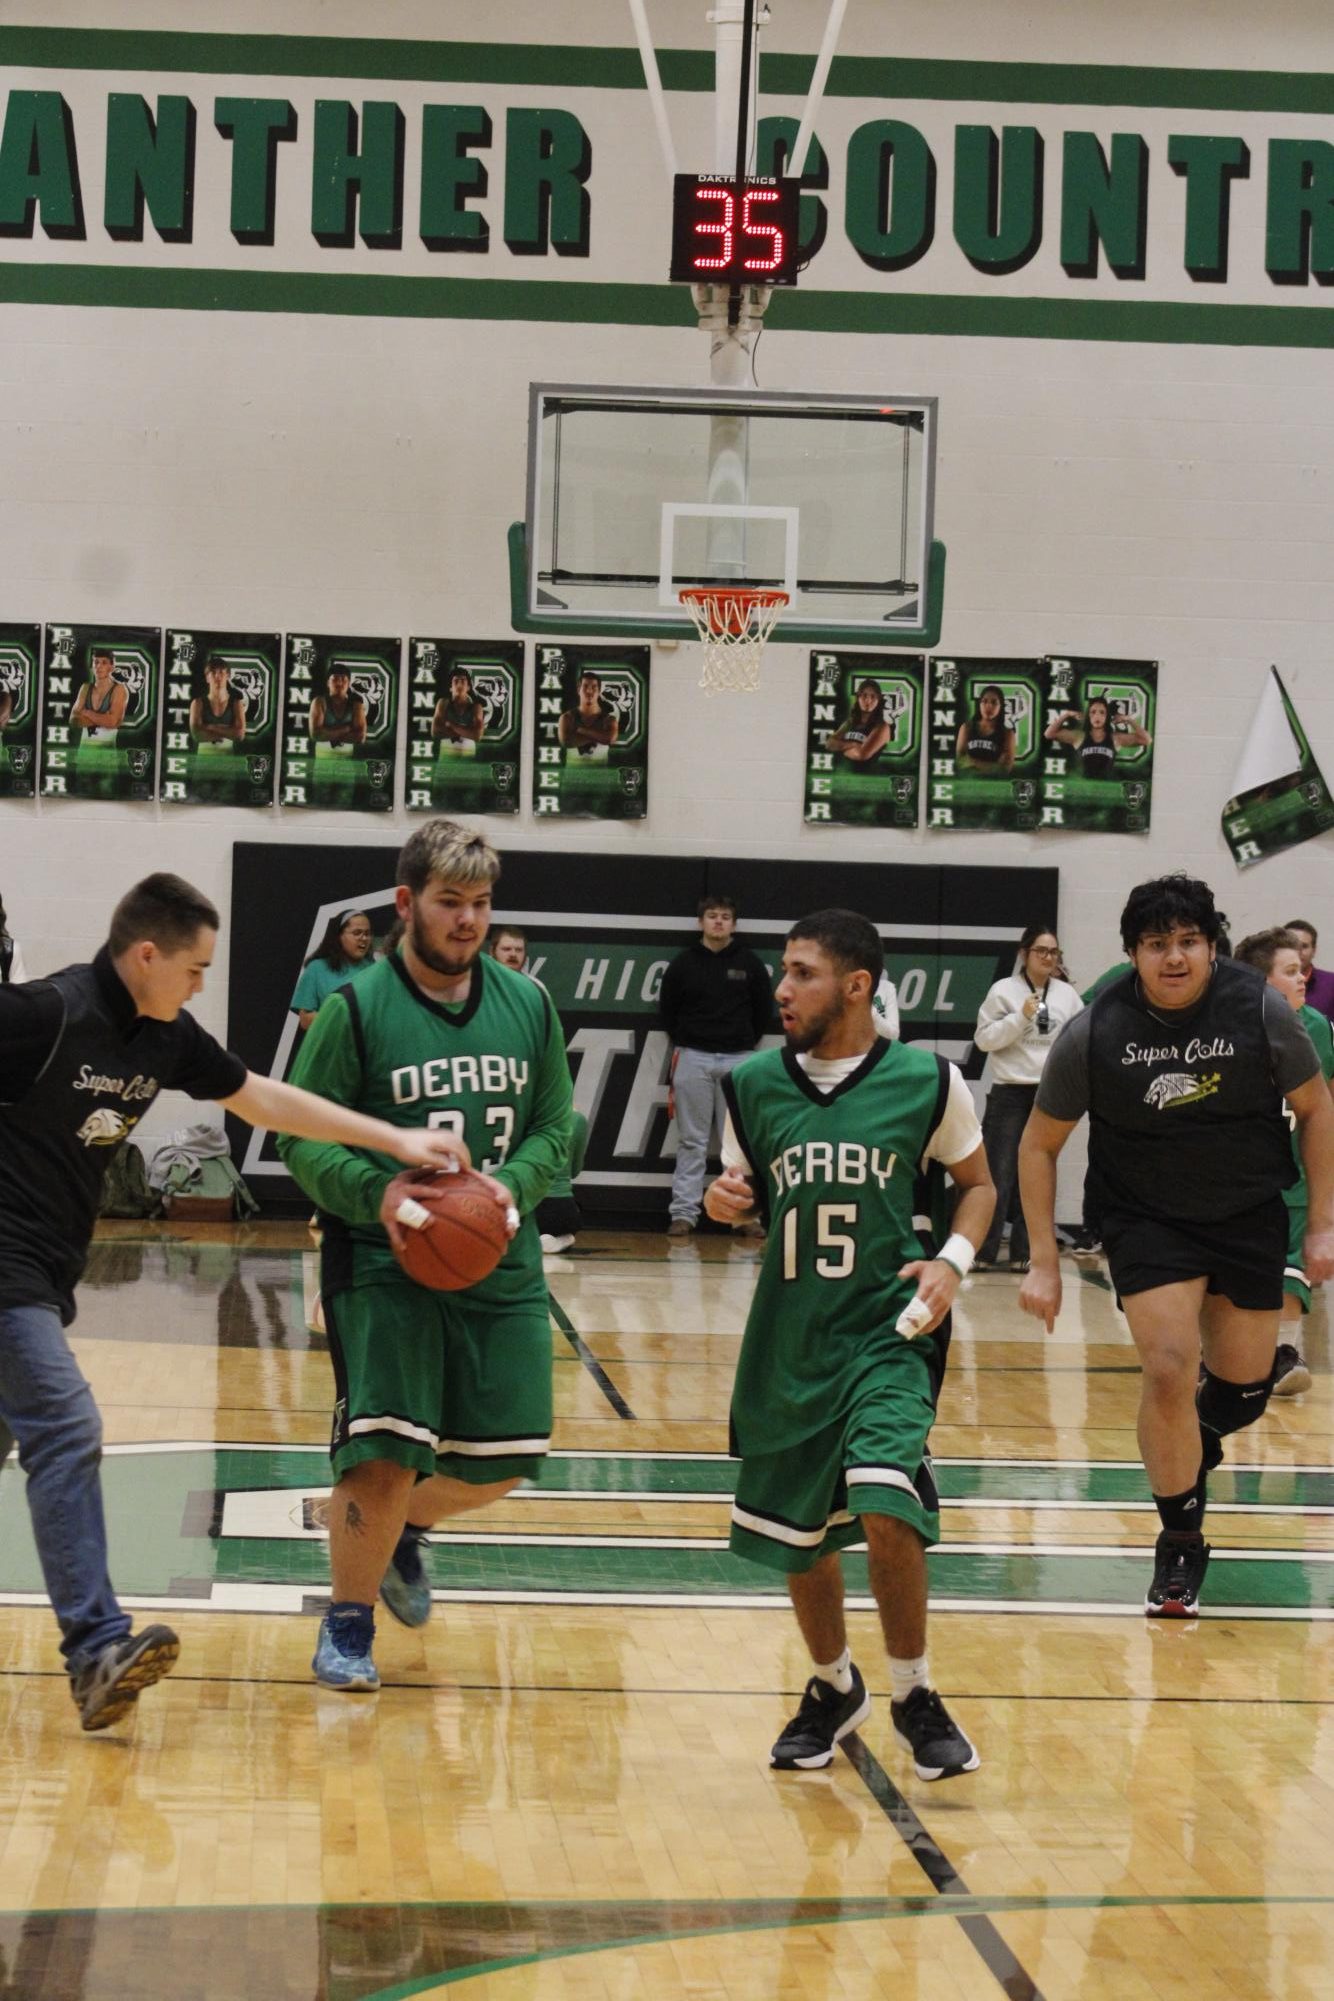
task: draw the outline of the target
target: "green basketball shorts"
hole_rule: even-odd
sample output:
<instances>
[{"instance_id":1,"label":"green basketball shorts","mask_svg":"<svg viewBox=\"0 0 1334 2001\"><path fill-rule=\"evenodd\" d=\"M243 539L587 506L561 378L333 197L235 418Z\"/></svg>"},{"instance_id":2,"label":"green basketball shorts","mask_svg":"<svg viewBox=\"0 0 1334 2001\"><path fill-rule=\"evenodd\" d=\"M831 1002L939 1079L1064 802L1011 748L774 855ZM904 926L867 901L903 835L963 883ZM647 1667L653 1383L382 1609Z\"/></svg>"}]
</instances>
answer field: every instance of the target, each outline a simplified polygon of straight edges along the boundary
<instances>
[{"instance_id":1,"label":"green basketball shorts","mask_svg":"<svg viewBox=\"0 0 1334 2001\"><path fill-rule=\"evenodd\" d=\"M552 1422L551 1332L546 1290L520 1303L482 1307L463 1293L438 1293L407 1280L345 1289L323 1301L337 1393L330 1450L336 1476L365 1460L390 1460L427 1476L438 1472L477 1486L515 1478L536 1478L549 1445Z\"/></svg>"},{"instance_id":2,"label":"green basketball shorts","mask_svg":"<svg viewBox=\"0 0 1334 2001\"><path fill-rule=\"evenodd\" d=\"M1305 1184L1303 1180L1299 1190L1286 1191L1285 1198L1287 1204L1289 1229L1282 1289L1285 1296L1295 1298L1299 1303L1303 1314L1309 1314L1311 1307L1311 1289L1304 1270L1303 1261L1304 1237L1307 1225L1308 1205L1305 1199L1295 1202L1289 1198L1298 1191L1305 1198Z\"/></svg>"},{"instance_id":3,"label":"green basketball shorts","mask_svg":"<svg viewBox=\"0 0 1334 2001\"><path fill-rule=\"evenodd\" d=\"M928 1365L928 1342L905 1343L893 1363L883 1362L861 1383L855 1404L846 1415L800 1443L775 1452L743 1457L732 1514L730 1550L784 1574L807 1572L821 1557L865 1538L859 1517L869 1513L890 1514L908 1523L928 1546L939 1540L939 1501L927 1443L935 1412L936 1379Z\"/></svg>"}]
</instances>

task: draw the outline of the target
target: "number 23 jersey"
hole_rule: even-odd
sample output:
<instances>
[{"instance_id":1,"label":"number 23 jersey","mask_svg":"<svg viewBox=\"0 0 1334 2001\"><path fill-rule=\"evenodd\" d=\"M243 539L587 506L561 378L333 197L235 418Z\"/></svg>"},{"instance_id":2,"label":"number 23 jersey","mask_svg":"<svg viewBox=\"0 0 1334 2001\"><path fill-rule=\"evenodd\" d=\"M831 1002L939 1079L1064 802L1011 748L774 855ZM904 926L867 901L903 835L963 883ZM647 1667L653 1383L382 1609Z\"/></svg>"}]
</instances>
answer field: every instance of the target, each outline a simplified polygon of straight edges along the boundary
<instances>
[{"instance_id":1,"label":"number 23 jersey","mask_svg":"<svg viewBox=\"0 0 1334 2001\"><path fill-rule=\"evenodd\" d=\"M741 1453L783 1450L835 1421L853 1403L859 1382L903 1343L894 1325L917 1282L897 1277L901 1266L924 1255L914 1222L916 1181L927 1156L949 1165L973 1153L982 1140L970 1094L954 1067L923 1048L878 1039L861 1061L827 1091L816 1078L831 1066L800 1060L790 1049L764 1051L737 1068L724 1083L736 1145L748 1163L769 1235L742 1345L732 1404L733 1439Z\"/></svg>"}]
</instances>

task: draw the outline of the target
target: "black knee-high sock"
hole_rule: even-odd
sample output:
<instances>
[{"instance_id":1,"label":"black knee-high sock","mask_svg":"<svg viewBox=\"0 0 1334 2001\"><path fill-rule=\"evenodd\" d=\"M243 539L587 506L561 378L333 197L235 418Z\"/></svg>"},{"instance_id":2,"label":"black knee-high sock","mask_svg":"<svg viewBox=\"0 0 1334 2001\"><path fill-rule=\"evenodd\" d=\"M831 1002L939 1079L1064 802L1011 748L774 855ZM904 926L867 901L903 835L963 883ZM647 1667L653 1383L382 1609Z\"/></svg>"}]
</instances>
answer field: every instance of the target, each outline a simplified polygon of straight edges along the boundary
<instances>
[{"instance_id":1,"label":"black knee-high sock","mask_svg":"<svg viewBox=\"0 0 1334 2001\"><path fill-rule=\"evenodd\" d=\"M1205 1471L1203 1465L1196 1482L1191 1488L1172 1496L1153 1495L1163 1529L1177 1533L1189 1534L1201 1532L1205 1509Z\"/></svg>"}]
</instances>

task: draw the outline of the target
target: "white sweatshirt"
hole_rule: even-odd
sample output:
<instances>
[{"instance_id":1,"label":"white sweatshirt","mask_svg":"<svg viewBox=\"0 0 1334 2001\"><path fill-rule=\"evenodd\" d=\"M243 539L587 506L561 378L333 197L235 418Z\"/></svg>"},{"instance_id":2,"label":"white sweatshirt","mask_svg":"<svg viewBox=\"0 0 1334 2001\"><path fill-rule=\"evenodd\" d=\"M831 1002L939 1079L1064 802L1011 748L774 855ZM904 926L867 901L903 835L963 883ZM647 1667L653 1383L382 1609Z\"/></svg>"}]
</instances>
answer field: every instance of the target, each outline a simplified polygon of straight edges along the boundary
<instances>
[{"instance_id":1,"label":"white sweatshirt","mask_svg":"<svg viewBox=\"0 0 1334 2001\"><path fill-rule=\"evenodd\" d=\"M992 1082L1035 1086L1040 1080L1049 1050L1062 1026L1083 1010L1083 1002L1074 987L1057 977L1050 980L1044 992L1050 1025L1046 1034L1041 1034L1035 1021L1024 1017L1023 1006L1034 991L1021 973L997 981L989 990L980 1009L974 1039L978 1048L990 1056Z\"/></svg>"}]
</instances>

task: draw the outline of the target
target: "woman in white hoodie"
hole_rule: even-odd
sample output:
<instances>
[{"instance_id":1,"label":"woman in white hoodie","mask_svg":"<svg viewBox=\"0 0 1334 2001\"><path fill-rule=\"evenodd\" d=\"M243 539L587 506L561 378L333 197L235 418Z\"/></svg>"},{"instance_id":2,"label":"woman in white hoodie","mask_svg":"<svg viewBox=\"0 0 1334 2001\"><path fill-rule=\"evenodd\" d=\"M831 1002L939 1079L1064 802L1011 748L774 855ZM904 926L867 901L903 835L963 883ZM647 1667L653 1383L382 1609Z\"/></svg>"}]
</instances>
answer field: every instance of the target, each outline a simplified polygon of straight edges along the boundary
<instances>
[{"instance_id":1,"label":"woman in white hoodie","mask_svg":"<svg viewBox=\"0 0 1334 2001\"><path fill-rule=\"evenodd\" d=\"M1050 925L1034 924L1021 935L1016 973L993 984L982 1003L974 1036L976 1046L990 1057L992 1081L986 1104L982 1130L989 1167L996 1190L996 1204L991 1228L975 1259L974 1268L989 1268L997 1261L1004 1223L1010 1219L1010 1270L1028 1270L1028 1237L1019 1197L1017 1163L1020 1138L1033 1105L1047 1055L1059 1029L1084 1007L1078 992L1055 972L1061 962L1058 938Z\"/></svg>"}]
</instances>

